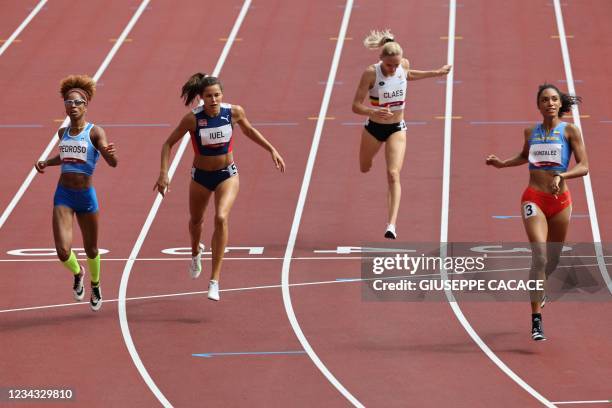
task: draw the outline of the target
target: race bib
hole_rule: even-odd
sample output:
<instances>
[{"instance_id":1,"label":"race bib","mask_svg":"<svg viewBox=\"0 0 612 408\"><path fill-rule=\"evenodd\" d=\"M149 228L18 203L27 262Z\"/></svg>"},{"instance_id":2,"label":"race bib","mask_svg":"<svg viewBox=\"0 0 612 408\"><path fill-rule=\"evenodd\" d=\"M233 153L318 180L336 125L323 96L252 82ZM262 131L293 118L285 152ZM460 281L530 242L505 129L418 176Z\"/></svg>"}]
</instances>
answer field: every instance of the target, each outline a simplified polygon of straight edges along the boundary
<instances>
[{"instance_id":1,"label":"race bib","mask_svg":"<svg viewBox=\"0 0 612 408\"><path fill-rule=\"evenodd\" d=\"M542 143L540 144L531 144L529 152L529 162L536 166L559 165L563 164L562 163L562 144Z\"/></svg>"},{"instance_id":2,"label":"race bib","mask_svg":"<svg viewBox=\"0 0 612 408\"><path fill-rule=\"evenodd\" d=\"M88 145L87 141L83 140L78 141L72 140L62 140L59 145L60 160L64 163L85 163L87 160L87 151Z\"/></svg>"},{"instance_id":3,"label":"race bib","mask_svg":"<svg viewBox=\"0 0 612 408\"><path fill-rule=\"evenodd\" d=\"M217 145L227 143L230 141L232 134L232 128L230 124L228 124L223 126L215 128L200 128L200 136L202 145L208 146L213 145Z\"/></svg>"},{"instance_id":4,"label":"race bib","mask_svg":"<svg viewBox=\"0 0 612 408\"><path fill-rule=\"evenodd\" d=\"M384 107L388 107L392 110L399 110L403 108L404 103L406 96L406 91L407 83L406 79L402 79L399 83L395 83L391 85L379 86L379 106Z\"/></svg>"},{"instance_id":5,"label":"race bib","mask_svg":"<svg viewBox=\"0 0 612 408\"><path fill-rule=\"evenodd\" d=\"M537 206L532 202L526 202L524 203L523 204L523 217L526 219L537 215Z\"/></svg>"}]
</instances>

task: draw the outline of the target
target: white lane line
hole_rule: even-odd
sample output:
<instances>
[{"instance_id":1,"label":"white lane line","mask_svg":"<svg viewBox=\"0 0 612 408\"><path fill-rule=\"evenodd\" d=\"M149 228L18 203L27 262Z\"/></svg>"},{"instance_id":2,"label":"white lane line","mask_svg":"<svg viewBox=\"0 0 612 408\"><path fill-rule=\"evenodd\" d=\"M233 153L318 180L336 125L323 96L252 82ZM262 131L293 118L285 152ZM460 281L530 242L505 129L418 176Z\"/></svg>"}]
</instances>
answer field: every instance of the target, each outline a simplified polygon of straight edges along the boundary
<instances>
[{"instance_id":1,"label":"white lane line","mask_svg":"<svg viewBox=\"0 0 612 408\"><path fill-rule=\"evenodd\" d=\"M446 93L444 144L443 183L440 243L441 257L446 257L446 247L448 240L448 219L449 215L450 181L451 142L453 83L453 76L457 68L455 65L447 77ZM517 375L494 353L478 335L466 318L450 290L445 292L450 306L458 320L472 339L489 358L507 375L526 391L547 407L555 407L550 402ZM447 64L454 65L456 10L456 0L449 0L449 20ZM444 280L448 279L446 270L442 267L441 272Z\"/></svg>"},{"instance_id":2,"label":"white lane line","mask_svg":"<svg viewBox=\"0 0 612 408\"><path fill-rule=\"evenodd\" d=\"M608 289L612 294L612 281L605 265L601 238L596 210L594 197L590 175L588 174L583 177L593 239L595 248L600 264L600 272L607 284ZM569 54L561 6L558 0L554 0L554 7L557 26L558 30L568 89L569 94L576 95L575 87ZM572 109L572 113L574 124L580 129L584 140L584 134L582 130L578 105L574 105Z\"/></svg>"},{"instance_id":3,"label":"white lane line","mask_svg":"<svg viewBox=\"0 0 612 408\"><path fill-rule=\"evenodd\" d=\"M378 258L374 256L363 257L357 256L313 256L309 257L292 257L291 260L368 260ZM266 260L282 260L286 258L282 257L225 257L223 261ZM163 261L190 261L191 257L180 258L176 257L174 258L137 258L132 260L137 261L154 262ZM0 262L57 262L57 258L33 259L16 259L0 259ZM487 259L507 259L530 260L532 256L488 256ZM105 257L100 260L104 262L113 261L126 262L132 258L107 258ZM561 258L596 258L596 255L585 255L583 256L561 256ZM202 257L203 260L211 260L211 257ZM588 265L577 265L576 266L584 267ZM612 255L607 255L609 259ZM610 266L610 264L605 265Z\"/></svg>"},{"instance_id":4,"label":"white lane line","mask_svg":"<svg viewBox=\"0 0 612 408\"><path fill-rule=\"evenodd\" d=\"M150 0L144 0L136 11L102 63L93 77L94 81L98 81L108 66L147 6ZM0 230L26 191L37 173L34 166L0 217ZM59 139L56 131L49 143L37 161L46 159L54 148ZM69 118L67 115L59 128L66 126L69 122Z\"/></svg>"},{"instance_id":5,"label":"white lane line","mask_svg":"<svg viewBox=\"0 0 612 408\"><path fill-rule=\"evenodd\" d=\"M21 33L47 2L47 0L41 0L38 4L30 13L26 18L18 27L13 33L4 43L0 49L0 57Z\"/></svg>"},{"instance_id":6,"label":"white lane line","mask_svg":"<svg viewBox=\"0 0 612 408\"><path fill-rule=\"evenodd\" d=\"M290 287L314 286L319 285L360 282L365 282L377 280L414 279L425 278L431 278L433 279L444 278L442 274L435 274L414 274L367 278L337 278L333 280L304 282L289 284ZM5 313L57 308L83 305L87 305L87 302L74 302L70 303L25 307L8 309L1 309L0 313ZM126 301L143 300L206 294L208 291L194 291L190 292L184 292L156 295L151 295L136 297L126 297ZM220 292L232 292L256 290L263 289L282 288L282 284L277 284L273 285L268 285L225 289L221 289ZM479 271L478 274L492 274L502 272L518 272L529 271L529 267L517 268L495 269ZM116 302L119 299L104 299L105 303ZM446 275L457 275L461 276L462 274L457 272L453 272ZM594 266L599 266L596 264L591 265L584 265L585 267ZM607 264L608 266L612 266L612 264ZM566 267L571 269L571 266Z\"/></svg>"},{"instance_id":7,"label":"white lane line","mask_svg":"<svg viewBox=\"0 0 612 408\"><path fill-rule=\"evenodd\" d=\"M122 274L119 290L118 303L118 309L121 331L127 348L135 366L145 382L160 402L165 407L173 407L167 399L152 379L141 360L137 351L130 333L127 317L126 304L126 296L129 279L133 265L148 233L163 199L162 195L156 194L154 202L139 235L131 252ZM223 66L243 21L251 4L251 0L245 0L242 7L211 76L218 76ZM189 133L186 133L183 138L170 166L168 175L171 181L189 141Z\"/></svg>"},{"instance_id":8,"label":"white lane line","mask_svg":"<svg viewBox=\"0 0 612 408\"><path fill-rule=\"evenodd\" d=\"M353 4L353 0L347 0L335 50L320 110L300 192L288 241L282 268L282 290L283 300L287 316L294 331L303 348L316 366L334 387L352 404L356 407L364 407L361 403L340 383L323 363L312 348L302 330L297 319L292 305L289 286L289 277L291 260L301 220L320 140L327 112L344 43Z\"/></svg>"}]
</instances>

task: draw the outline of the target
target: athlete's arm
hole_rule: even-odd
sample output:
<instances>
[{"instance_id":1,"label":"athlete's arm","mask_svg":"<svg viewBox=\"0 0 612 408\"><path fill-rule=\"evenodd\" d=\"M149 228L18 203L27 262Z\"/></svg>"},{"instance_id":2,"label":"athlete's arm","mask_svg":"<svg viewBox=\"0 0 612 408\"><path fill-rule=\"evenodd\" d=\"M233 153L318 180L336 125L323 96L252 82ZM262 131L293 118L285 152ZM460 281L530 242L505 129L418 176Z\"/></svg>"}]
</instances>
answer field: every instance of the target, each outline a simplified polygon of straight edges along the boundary
<instances>
[{"instance_id":1,"label":"athlete's arm","mask_svg":"<svg viewBox=\"0 0 612 408\"><path fill-rule=\"evenodd\" d=\"M573 124L568 124L566 127L566 136L570 143L576 161L576 165L572 169L560 174L563 179L582 177L588 174L589 168L587 155L580 129Z\"/></svg>"},{"instance_id":2,"label":"athlete's arm","mask_svg":"<svg viewBox=\"0 0 612 408\"><path fill-rule=\"evenodd\" d=\"M352 111L358 115L373 116L373 115L382 119L387 119L393 116L393 113L387 108L374 108L367 106L362 102L367 97L369 89L373 87L374 82L376 79L376 72L374 66L370 66L363 73L354 98L352 106Z\"/></svg>"},{"instance_id":3,"label":"athlete's arm","mask_svg":"<svg viewBox=\"0 0 612 408\"><path fill-rule=\"evenodd\" d=\"M196 127L195 116L192 112L188 112L181 120L177 127L172 132L162 146L161 159L160 174L155 184L153 190L157 189L163 197L168 190L169 183L168 172L171 149L185 134L194 132Z\"/></svg>"},{"instance_id":4,"label":"athlete's arm","mask_svg":"<svg viewBox=\"0 0 612 408\"><path fill-rule=\"evenodd\" d=\"M267 141L259 131L253 127L247 118L243 108L238 105L232 105L232 118L234 122L238 124L244 134L251 140L271 153L273 161L277 169L280 169L281 173L285 171L285 164L283 159L271 143Z\"/></svg>"},{"instance_id":5,"label":"athlete's arm","mask_svg":"<svg viewBox=\"0 0 612 408\"><path fill-rule=\"evenodd\" d=\"M447 75L450 71L452 67L451 65L445 65L440 68L436 70L425 71L410 69L406 72L409 80L416 80Z\"/></svg>"},{"instance_id":6,"label":"athlete's arm","mask_svg":"<svg viewBox=\"0 0 612 408\"><path fill-rule=\"evenodd\" d=\"M511 158L504 160L499 159L497 156L492 154L487 157L486 162L487 165L491 165L497 168L501 168L519 166L524 164L528 162L529 149L529 145L528 141L533 128L526 128L524 131L524 143L522 151L517 155Z\"/></svg>"},{"instance_id":7,"label":"athlete's arm","mask_svg":"<svg viewBox=\"0 0 612 408\"><path fill-rule=\"evenodd\" d=\"M46 160L40 161L38 161L35 165L35 169L40 173L44 173L44 169L49 166L56 166L61 164L61 162L59 154L55 156Z\"/></svg>"},{"instance_id":8,"label":"athlete's arm","mask_svg":"<svg viewBox=\"0 0 612 408\"><path fill-rule=\"evenodd\" d=\"M90 133L93 145L98 149L105 160L111 167L116 167L118 163L118 160L116 156L116 149L114 143L108 141L104 129L98 126L94 126Z\"/></svg>"},{"instance_id":9,"label":"athlete's arm","mask_svg":"<svg viewBox=\"0 0 612 408\"><path fill-rule=\"evenodd\" d=\"M36 162L35 165L35 169L40 173L44 173L44 169L49 166L56 166L61 164L61 162L59 154L49 159L48 159ZM64 131L67 129L63 127L64 128L60 128L57 132L58 137L61 141Z\"/></svg>"}]
</instances>

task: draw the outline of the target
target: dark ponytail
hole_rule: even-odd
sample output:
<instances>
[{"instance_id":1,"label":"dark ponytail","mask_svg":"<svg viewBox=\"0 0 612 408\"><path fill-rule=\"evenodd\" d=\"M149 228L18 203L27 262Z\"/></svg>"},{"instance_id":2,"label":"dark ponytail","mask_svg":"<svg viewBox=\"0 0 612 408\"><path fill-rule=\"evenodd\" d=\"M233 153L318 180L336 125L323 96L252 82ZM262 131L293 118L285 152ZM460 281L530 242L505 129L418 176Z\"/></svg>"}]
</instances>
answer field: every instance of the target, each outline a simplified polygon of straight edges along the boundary
<instances>
[{"instance_id":1,"label":"dark ponytail","mask_svg":"<svg viewBox=\"0 0 612 408\"><path fill-rule=\"evenodd\" d=\"M200 72L191 76L187 82L183 86L181 92L181 98L184 100L185 106L190 106L193 101L199 96L202 95L206 87L213 85L219 85L222 91L222 86L218 78L210 76L206 74Z\"/></svg>"},{"instance_id":2,"label":"dark ponytail","mask_svg":"<svg viewBox=\"0 0 612 408\"><path fill-rule=\"evenodd\" d=\"M556 91L560 97L561 101L561 106L559 110L558 116L561 117L566 113L571 112L572 106L582 102L582 98L579 96L574 96L561 92L555 85L546 83L539 86L539 89L537 95L537 103L539 106L539 99L542 92L546 89L552 89Z\"/></svg>"}]
</instances>

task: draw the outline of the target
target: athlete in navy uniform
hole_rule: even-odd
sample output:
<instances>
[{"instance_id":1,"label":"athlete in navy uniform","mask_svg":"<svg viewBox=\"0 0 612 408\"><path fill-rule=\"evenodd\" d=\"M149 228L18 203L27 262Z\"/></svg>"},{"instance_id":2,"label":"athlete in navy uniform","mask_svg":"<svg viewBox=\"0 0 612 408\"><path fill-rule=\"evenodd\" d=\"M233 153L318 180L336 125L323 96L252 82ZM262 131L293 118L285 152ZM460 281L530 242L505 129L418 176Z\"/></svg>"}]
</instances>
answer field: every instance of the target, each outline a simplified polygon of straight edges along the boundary
<instances>
[{"instance_id":1,"label":"athlete in navy uniform","mask_svg":"<svg viewBox=\"0 0 612 408\"><path fill-rule=\"evenodd\" d=\"M104 130L100 127L86 122L85 118L89 104L95 93L95 81L86 75L72 75L61 81L60 90L70 122L69 127L58 129L59 145L59 154L49 159L37 162L35 166L37 171L43 174L45 167L61 165L61 174L54 197L53 222L54 239L58 258L74 275L73 295L76 301L84 299L84 269L78 262L72 248L72 234L73 218L75 214L81 230L91 278L90 308L96 312L102 305L102 297L100 283L100 257L97 244L98 234L98 203L95 190L92 183L92 177L100 154L111 167L117 167L116 149L113 143L108 143Z\"/></svg>"},{"instance_id":2,"label":"athlete in navy uniform","mask_svg":"<svg viewBox=\"0 0 612 408\"><path fill-rule=\"evenodd\" d=\"M380 49L380 61L368 67L362 75L352 106L353 112L367 117L365 128L362 132L360 150L360 170L365 173L369 171L374 157L384 143L387 172L388 192L387 200L388 206L388 221L385 233L385 238L396 239L396 224L401 196L400 173L404 160L406 140L406 126L403 113L406 96L407 81L446 75L450 72L451 66L446 65L437 70L429 71L418 71L410 68L408 60L404 58L401 46L395 41L394 36L388 29L384 31L372 31L363 44L369 49ZM369 95L372 108L364 104L364 99Z\"/></svg>"},{"instance_id":3,"label":"athlete in navy uniform","mask_svg":"<svg viewBox=\"0 0 612 408\"><path fill-rule=\"evenodd\" d=\"M239 189L238 171L233 159L232 147L233 141L233 124L237 123L244 134L256 143L270 152L276 168L284 173L285 167L283 159L273 146L250 124L242 107L223 103L222 85L217 78L198 73L192 76L182 88L182 96L187 107L199 99L203 104L188 112L168 138L162 147L160 175L154 187L163 197L169 185L168 166L172 146L188 132L190 135L195 154L191 174L192 179L189 191L189 201L190 213L189 228L191 239L192 259L189 271L193 279L201 274L201 246L200 241L203 215L209 200L214 191L215 214L214 231L212 239L212 268L208 294L210 300L219 300L219 280L222 262L228 238L228 218Z\"/></svg>"}]
</instances>

